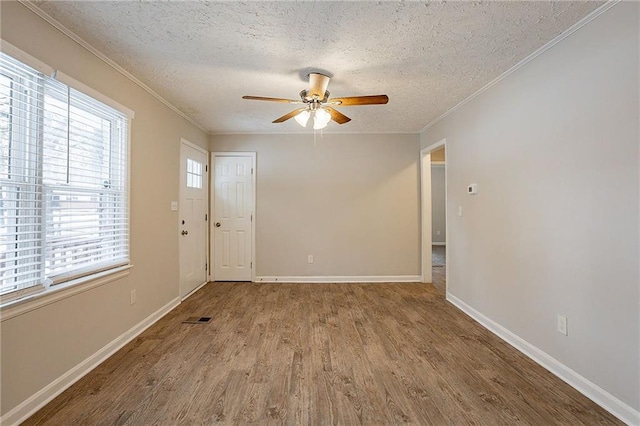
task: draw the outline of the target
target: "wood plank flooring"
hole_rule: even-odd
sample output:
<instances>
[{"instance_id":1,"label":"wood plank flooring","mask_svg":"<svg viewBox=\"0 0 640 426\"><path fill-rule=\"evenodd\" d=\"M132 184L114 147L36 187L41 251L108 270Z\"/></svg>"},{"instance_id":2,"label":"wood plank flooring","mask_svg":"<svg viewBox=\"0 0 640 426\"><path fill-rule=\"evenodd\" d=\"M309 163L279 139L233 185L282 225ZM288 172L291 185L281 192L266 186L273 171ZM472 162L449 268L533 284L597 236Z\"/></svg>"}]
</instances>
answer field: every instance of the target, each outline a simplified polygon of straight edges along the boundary
<instances>
[{"instance_id":1,"label":"wood plank flooring","mask_svg":"<svg viewBox=\"0 0 640 426\"><path fill-rule=\"evenodd\" d=\"M427 425L536 425L621 424L610 414L499 339L444 300L443 291L426 284L294 284L210 283L26 421L24 425L273 425L379 425L402 424ZM186 318L197 315L214 317L208 324L181 324Z\"/></svg>"},{"instance_id":2,"label":"wood plank flooring","mask_svg":"<svg viewBox=\"0 0 640 426\"><path fill-rule=\"evenodd\" d=\"M434 266L432 269L432 276L433 286L444 294L446 291L446 266Z\"/></svg>"}]
</instances>

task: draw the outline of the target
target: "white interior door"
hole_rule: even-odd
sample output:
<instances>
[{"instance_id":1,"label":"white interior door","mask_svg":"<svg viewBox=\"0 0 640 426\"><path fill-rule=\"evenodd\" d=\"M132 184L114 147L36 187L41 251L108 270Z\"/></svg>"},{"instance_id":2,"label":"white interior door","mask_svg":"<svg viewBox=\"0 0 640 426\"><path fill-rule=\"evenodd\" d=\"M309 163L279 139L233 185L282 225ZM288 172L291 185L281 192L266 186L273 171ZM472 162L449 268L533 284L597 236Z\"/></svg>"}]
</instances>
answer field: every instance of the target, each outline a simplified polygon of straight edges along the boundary
<instances>
[{"instance_id":1,"label":"white interior door","mask_svg":"<svg viewBox=\"0 0 640 426\"><path fill-rule=\"evenodd\" d=\"M212 223L213 227L214 251L214 276L216 281L252 281L253 209L254 200L253 175L253 154L242 155L214 154L214 202Z\"/></svg>"},{"instance_id":2,"label":"white interior door","mask_svg":"<svg viewBox=\"0 0 640 426\"><path fill-rule=\"evenodd\" d=\"M207 281L207 234L208 178L208 157L205 151L183 140L181 147L180 192L179 214L180 288L180 294L183 298Z\"/></svg>"}]
</instances>

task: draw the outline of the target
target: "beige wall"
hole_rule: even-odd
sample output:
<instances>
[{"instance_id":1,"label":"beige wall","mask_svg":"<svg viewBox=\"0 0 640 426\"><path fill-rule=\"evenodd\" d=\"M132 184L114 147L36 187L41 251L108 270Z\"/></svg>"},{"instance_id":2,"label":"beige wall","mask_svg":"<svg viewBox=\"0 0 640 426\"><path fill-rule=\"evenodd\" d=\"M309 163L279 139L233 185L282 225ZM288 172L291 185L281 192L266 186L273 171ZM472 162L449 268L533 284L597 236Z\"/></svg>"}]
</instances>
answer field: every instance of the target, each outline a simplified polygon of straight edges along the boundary
<instances>
[{"instance_id":1,"label":"beige wall","mask_svg":"<svg viewBox=\"0 0 640 426\"><path fill-rule=\"evenodd\" d=\"M420 274L419 249L419 136L406 134L364 135L326 134L314 144L313 133L301 135L217 135L211 137L210 151L257 151L256 276L392 276ZM307 264L307 254L314 254L314 264Z\"/></svg>"},{"instance_id":2,"label":"beige wall","mask_svg":"<svg viewBox=\"0 0 640 426\"><path fill-rule=\"evenodd\" d=\"M638 3L620 3L429 129L422 136L423 147L447 138L449 253L448 291L465 303L548 354L635 409L640 409L639 204L639 122ZM556 332L556 315L568 316L568 337ZM464 193L469 183L478 183L478 195L471 196ZM458 205L463 207L463 217L457 215Z\"/></svg>"},{"instance_id":3,"label":"beige wall","mask_svg":"<svg viewBox=\"0 0 640 426\"><path fill-rule=\"evenodd\" d=\"M1 322L1 413L5 414L14 407L178 296L179 289L177 212L170 212L170 202L178 199L179 152L181 136L205 148L208 144L207 135L179 116L138 86L58 31L17 2L1 2L1 37L26 52L135 111L131 135L131 261L134 266L128 277L85 292L22 315ZM129 305L130 289L137 289L137 304Z\"/></svg>"}]
</instances>

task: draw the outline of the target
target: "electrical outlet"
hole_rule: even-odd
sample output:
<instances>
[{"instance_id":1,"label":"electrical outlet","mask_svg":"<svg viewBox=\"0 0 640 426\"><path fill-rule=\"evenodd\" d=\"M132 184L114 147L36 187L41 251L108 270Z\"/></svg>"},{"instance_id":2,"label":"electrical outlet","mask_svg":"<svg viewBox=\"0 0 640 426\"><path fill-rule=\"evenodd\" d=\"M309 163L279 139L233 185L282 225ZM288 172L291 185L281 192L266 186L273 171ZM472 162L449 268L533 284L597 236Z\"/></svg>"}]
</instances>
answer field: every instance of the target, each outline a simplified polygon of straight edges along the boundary
<instances>
[{"instance_id":1,"label":"electrical outlet","mask_svg":"<svg viewBox=\"0 0 640 426\"><path fill-rule=\"evenodd\" d=\"M562 334L566 336L568 335L567 322L567 317L559 315L557 317L557 331Z\"/></svg>"},{"instance_id":2,"label":"electrical outlet","mask_svg":"<svg viewBox=\"0 0 640 426\"><path fill-rule=\"evenodd\" d=\"M132 305L136 303L136 291L134 288L130 293L130 304Z\"/></svg>"},{"instance_id":3,"label":"electrical outlet","mask_svg":"<svg viewBox=\"0 0 640 426\"><path fill-rule=\"evenodd\" d=\"M314 263L314 256L312 255L308 255L308 263L310 264Z\"/></svg>"}]
</instances>

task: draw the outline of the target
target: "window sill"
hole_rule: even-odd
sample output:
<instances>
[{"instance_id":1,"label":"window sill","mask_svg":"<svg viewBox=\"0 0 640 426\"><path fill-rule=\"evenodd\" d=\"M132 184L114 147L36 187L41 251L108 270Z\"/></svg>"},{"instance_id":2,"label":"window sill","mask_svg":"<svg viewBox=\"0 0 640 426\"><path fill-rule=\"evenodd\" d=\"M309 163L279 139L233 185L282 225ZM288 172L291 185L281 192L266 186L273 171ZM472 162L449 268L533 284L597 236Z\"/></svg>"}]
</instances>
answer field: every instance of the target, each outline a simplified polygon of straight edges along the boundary
<instances>
[{"instance_id":1,"label":"window sill","mask_svg":"<svg viewBox=\"0 0 640 426\"><path fill-rule=\"evenodd\" d=\"M127 265L74 280L65 283L50 287L44 291L16 300L0 305L0 322L7 320L61 300L123 278L129 275L129 271L133 265Z\"/></svg>"}]
</instances>

